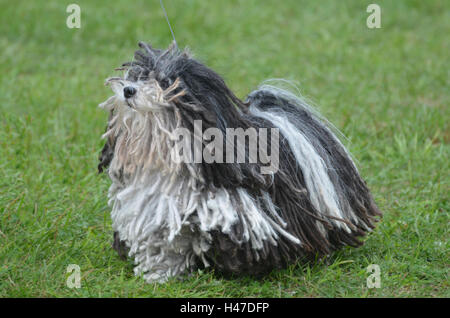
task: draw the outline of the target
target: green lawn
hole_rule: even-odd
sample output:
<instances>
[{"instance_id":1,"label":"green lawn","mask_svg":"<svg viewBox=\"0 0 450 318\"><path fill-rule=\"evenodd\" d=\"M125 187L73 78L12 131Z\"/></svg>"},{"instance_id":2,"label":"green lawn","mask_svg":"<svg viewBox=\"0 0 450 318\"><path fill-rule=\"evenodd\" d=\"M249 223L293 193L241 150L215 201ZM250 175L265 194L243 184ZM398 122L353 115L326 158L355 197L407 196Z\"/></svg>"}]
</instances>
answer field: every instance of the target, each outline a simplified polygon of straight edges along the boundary
<instances>
[{"instance_id":1,"label":"green lawn","mask_svg":"<svg viewBox=\"0 0 450 318\"><path fill-rule=\"evenodd\" d=\"M139 40L145 40L158 47L167 47L172 37L157 1L0 1L0 297L246 297L449 297L449 197L450 41L450 1L376 1L381 7L382 29L368 29L366 6L375 1L256 1L196 1L164 0L179 46L190 46L195 56L224 76L230 87L242 98L266 78L285 78L297 82L303 94L312 100L323 114L349 138L346 142L385 216L360 249L345 248L319 264L299 264L283 271L276 271L260 281L247 277L226 280L211 273L196 273L184 281L175 279L161 285L146 284L142 278L133 276L131 263L122 262L110 247L112 232L106 194L110 182L106 175L96 175L96 163L107 115L96 106L112 93L103 86L104 78L115 74L113 69L131 58ZM66 6L74 2L81 6L81 29L66 28ZM81 289L71 289L66 286L68 264L78 264L82 272ZM381 271L381 289L367 289L368 264L379 264Z\"/></svg>"}]
</instances>

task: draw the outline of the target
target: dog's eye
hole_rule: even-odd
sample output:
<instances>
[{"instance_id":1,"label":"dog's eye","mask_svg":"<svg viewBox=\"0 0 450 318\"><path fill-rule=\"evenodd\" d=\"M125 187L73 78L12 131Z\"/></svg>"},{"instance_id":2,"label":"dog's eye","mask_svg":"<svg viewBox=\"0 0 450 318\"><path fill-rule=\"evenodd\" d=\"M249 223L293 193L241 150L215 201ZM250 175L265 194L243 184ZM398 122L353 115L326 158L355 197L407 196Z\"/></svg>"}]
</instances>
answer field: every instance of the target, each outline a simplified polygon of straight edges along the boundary
<instances>
[{"instance_id":1,"label":"dog's eye","mask_svg":"<svg viewBox=\"0 0 450 318\"><path fill-rule=\"evenodd\" d=\"M161 87L161 88L165 90L166 89L170 86L170 81L171 83L170 79L166 78L167 77L161 78L157 77L155 78Z\"/></svg>"}]
</instances>

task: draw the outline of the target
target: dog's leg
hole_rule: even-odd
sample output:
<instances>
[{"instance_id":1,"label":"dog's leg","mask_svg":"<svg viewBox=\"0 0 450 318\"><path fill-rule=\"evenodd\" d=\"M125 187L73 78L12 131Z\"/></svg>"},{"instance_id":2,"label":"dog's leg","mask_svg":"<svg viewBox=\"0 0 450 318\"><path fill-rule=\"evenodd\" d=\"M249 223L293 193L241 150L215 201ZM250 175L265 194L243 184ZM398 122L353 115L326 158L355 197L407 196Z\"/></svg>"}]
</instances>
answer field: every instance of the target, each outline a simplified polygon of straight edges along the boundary
<instances>
[{"instance_id":1,"label":"dog's leg","mask_svg":"<svg viewBox=\"0 0 450 318\"><path fill-rule=\"evenodd\" d=\"M118 255L119 255L120 259L125 260L127 259L127 257L129 250L126 245L124 241L121 241L119 237L119 234L116 230L113 235L113 239L112 248L117 251Z\"/></svg>"}]
</instances>

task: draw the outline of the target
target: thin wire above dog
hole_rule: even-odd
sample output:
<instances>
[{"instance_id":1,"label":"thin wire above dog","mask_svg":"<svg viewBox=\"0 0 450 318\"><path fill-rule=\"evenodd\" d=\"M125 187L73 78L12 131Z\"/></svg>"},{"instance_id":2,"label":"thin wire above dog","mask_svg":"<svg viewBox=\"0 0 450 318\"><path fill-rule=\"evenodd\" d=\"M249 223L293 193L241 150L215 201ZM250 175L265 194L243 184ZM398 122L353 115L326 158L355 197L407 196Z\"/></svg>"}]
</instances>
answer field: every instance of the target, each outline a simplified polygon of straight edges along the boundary
<instances>
[{"instance_id":1,"label":"thin wire above dog","mask_svg":"<svg viewBox=\"0 0 450 318\"><path fill-rule=\"evenodd\" d=\"M173 39L174 42L176 47L178 47L173 30L170 23L167 13L163 4L163 2L164 1L160 0L160 4L165 16L165 18L166 20L172 35Z\"/></svg>"}]
</instances>

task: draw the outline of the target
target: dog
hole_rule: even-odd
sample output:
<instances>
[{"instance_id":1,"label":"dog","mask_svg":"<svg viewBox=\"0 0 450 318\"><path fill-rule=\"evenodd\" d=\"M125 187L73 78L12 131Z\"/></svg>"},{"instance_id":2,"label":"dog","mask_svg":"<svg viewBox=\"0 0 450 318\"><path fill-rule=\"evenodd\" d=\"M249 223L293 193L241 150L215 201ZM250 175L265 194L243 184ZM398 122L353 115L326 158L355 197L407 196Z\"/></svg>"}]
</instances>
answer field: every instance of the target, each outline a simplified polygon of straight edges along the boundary
<instances>
[{"instance_id":1,"label":"dog","mask_svg":"<svg viewBox=\"0 0 450 318\"><path fill-rule=\"evenodd\" d=\"M123 76L105 80L115 94L98 106L110 113L104 137L106 141L100 155L99 172L106 170L112 182L108 194L114 233L114 247L122 258L134 258L134 272L149 282L163 282L172 277L182 277L198 268L211 267L221 273L236 275L263 275L275 269L280 269L301 260L312 260L328 255L345 245L356 247L362 245L361 238L373 229L381 213L350 155L326 120L296 94L273 85L264 84L248 95L245 101L236 97L218 74L192 57L187 50L180 50L174 42L167 50L156 49L141 41L133 60L122 65ZM230 146L231 129L265 131L266 138L252 146L243 138L233 144L226 155L217 150L221 145ZM208 154L216 160L176 160L174 153L178 153L176 132L182 128L189 140L183 144L198 154ZM217 148L211 147L205 132L220 132L225 139L214 142ZM269 153L276 154L276 165L268 166ZM255 159L250 154L252 149L263 155ZM201 134L195 137L196 128Z\"/></svg>"}]
</instances>

